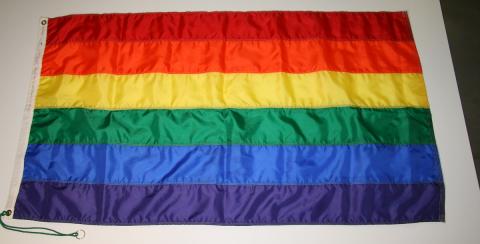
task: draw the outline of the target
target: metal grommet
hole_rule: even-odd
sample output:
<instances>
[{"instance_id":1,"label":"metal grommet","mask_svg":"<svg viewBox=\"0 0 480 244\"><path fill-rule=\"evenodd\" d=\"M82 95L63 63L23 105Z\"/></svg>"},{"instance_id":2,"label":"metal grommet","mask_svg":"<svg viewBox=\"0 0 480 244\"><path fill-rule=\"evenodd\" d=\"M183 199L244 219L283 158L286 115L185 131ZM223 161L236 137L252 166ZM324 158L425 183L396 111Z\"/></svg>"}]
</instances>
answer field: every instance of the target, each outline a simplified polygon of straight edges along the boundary
<instances>
[{"instance_id":1,"label":"metal grommet","mask_svg":"<svg viewBox=\"0 0 480 244\"><path fill-rule=\"evenodd\" d=\"M43 19L41 22L42 25L46 25L47 24L47 20Z\"/></svg>"},{"instance_id":2,"label":"metal grommet","mask_svg":"<svg viewBox=\"0 0 480 244\"><path fill-rule=\"evenodd\" d=\"M85 238L86 234L87 233L83 230L81 229L76 231L77 235L74 237L79 240L80 240L84 238Z\"/></svg>"}]
</instances>

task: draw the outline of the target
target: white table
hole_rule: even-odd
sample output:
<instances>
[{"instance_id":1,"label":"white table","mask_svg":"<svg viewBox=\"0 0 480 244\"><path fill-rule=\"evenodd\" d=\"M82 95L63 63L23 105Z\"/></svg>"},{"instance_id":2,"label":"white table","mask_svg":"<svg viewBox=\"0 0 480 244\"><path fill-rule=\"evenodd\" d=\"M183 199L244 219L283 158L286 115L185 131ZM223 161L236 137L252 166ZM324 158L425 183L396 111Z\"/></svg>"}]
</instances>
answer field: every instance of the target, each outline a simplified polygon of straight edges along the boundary
<instances>
[{"instance_id":1,"label":"white table","mask_svg":"<svg viewBox=\"0 0 480 244\"><path fill-rule=\"evenodd\" d=\"M45 226L63 231L83 229L87 232L87 237L81 243L211 243L344 243L367 244L380 243L480 243L480 192L478 187L464 120L447 41L440 6L437 0L294 0L289 1L271 0L239 1L231 2L224 0L185 1L109 0L86 0L76 1L54 0L0 0L0 182L0 207L6 202L17 144L19 139L21 124L33 62L34 53L37 41L38 23L41 16L52 17L75 13L180 11L211 10L318 10L327 11L342 10L357 11L408 10L414 35L421 59L434 121L434 127L442 164L446 187L446 223L428 223L397 225L349 226L267 226L245 227L195 226L142 226L128 227L94 226L10 220L10 224L25 226ZM0 243L46 243L50 244L63 243L80 243L73 238L30 235L2 230L0 232Z\"/></svg>"}]
</instances>

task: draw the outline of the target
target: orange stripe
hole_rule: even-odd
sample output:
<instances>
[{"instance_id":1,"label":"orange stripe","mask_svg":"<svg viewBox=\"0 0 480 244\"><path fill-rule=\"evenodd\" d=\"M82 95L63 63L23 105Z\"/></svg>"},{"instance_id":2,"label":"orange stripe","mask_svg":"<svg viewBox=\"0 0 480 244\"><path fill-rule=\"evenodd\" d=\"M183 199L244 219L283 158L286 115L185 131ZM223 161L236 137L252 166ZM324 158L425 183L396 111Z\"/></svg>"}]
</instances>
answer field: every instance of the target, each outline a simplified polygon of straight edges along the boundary
<instances>
[{"instance_id":1,"label":"orange stripe","mask_svg":"<svg viewBox=\"0 0 480 244\"><path fill-rule=\"evenodd\" d=\"M223 40L193 41L120 42L111 41L107 42L95 42L71 43L47 46L43 57L42 75L46 76L64 74L73 74L80 75L98 73L121 74L160 73L200 73L209 72L242 73L284 72L295 73L302 73L327 70L332 71L363 73L421 73L421 68L414 43L410 41L336 41L315 39L298 41L287 40L251 41L227 41Z\"/></svg>"}]
</instances>

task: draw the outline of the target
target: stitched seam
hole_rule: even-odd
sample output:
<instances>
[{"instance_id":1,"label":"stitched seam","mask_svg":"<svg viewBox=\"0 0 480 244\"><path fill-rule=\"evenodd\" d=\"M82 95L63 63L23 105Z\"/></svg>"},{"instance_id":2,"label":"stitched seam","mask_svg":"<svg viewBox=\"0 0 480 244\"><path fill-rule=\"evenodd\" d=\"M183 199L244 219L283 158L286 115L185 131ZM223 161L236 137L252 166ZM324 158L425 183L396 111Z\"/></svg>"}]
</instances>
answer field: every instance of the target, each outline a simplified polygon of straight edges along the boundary
<instances>
[{"instance_id":1,"label":"stitched seam","mask_svg":"<svg viewBox=\"0 0 480 244\"><path fill-rule=\"evenodd\" d=\"M236 221L230 220L228 221L217 219L206 221L197 221L189 219L165 221L146 221L134 222L130 221L126 222L122 221L100 221L84 220L61 218L50 218L34 217L15 213L14 218L32 220L52 222L61 222L99 225L159 225L163 224L167 225L176 224L194 224L217 225L319 225L323 224L328 225L336 224L343 225L359 225L382 224L400 224L420 222L444 222L444 220L438 217L424 218L405 219L392 221L386 220L358 221Z\"/></svg>"}]
</instances>

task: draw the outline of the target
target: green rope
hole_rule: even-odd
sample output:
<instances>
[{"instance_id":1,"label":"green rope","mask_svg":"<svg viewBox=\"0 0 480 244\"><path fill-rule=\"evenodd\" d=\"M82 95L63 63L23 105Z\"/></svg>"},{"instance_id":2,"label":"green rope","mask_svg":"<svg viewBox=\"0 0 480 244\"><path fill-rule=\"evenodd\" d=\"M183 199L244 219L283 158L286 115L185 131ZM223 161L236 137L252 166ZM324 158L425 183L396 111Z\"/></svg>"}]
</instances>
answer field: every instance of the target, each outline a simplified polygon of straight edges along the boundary
<instances>
[{"instance_id":1,"label":"green rope","mask_svg":"<svg viewBox=\"0 0 480 244\"><path fill-rule=\"evenodd\" d=\"M52 229L40 227L20 227L8 225L7 224L3 222L2 217L5 216L9 216L13 213L12 212L11 210L7 210L0 213L0 225L4 228L8 230L15 231L23 233L38 234L54 236L69 236L74 237L78 239L80 239L84 238L85 234L84 230L80 230L70 233L62 233ZM82 232L82 235L78 234Z\"/></svg>"}]
</instances>

